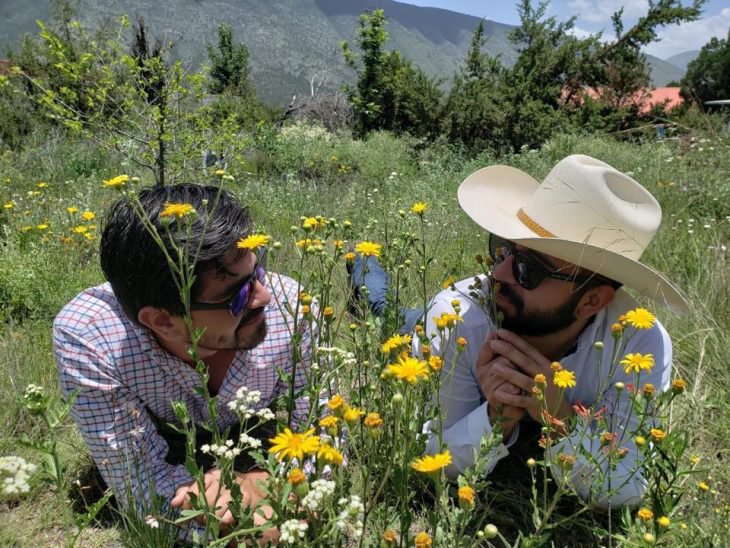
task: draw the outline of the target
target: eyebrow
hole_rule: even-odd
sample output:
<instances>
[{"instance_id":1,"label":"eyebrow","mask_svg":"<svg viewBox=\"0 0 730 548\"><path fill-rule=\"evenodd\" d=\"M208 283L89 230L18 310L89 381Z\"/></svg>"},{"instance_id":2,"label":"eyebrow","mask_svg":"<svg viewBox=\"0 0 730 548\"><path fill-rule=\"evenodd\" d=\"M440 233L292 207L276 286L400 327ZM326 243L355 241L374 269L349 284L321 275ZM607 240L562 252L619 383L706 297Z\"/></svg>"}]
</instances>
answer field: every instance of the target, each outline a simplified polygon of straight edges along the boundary
<instances>
[{"instance_id":1,"label":"eyebrow","mask_svg":"<svg viewBox=\"0 0 730 548\"><path fill-rule=\"evenodd\" d=\"M234 281L228 284L217 294L213 298L213 302L223 301L235 295L246 283L250 283L251 279L255 276L256 271L260 264L258 260L254 265L253 270L249 273ZM225 276L237 276L237 273L231 271L224 267L216 272Z\"/></svg>"}]
</instances>

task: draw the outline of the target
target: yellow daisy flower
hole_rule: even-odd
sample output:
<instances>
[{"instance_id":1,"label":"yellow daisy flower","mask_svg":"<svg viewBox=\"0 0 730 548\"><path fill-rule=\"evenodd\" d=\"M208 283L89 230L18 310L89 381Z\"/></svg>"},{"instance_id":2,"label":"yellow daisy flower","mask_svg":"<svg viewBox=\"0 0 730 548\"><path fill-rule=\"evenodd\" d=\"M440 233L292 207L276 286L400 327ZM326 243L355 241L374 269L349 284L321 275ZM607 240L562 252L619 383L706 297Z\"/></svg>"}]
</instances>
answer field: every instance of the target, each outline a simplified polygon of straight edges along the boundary
<instances>
[{"instance_id":1,"label":"yellow daisy flower","mask_svg":"<svg viewBox=\"0 0 730 548\"><path fill-rule=\"evenodd\" d=\"M281 461L286 458L291 459L296 458L300 460L306 455L314 454L319 450L320 444L320 439L314 434L316 429L312 428L302 433L294 433L287 427L275 437L268 440L272 444L270 451L275 453L277 460Z\"/></svg>"},{"instance_id":2,"label":"yellow daisy flower","mask_svg":"<svg viewBox=\"0 0 730 548\"><path fill-rule=\"evenodd\" d=\"M164 207L161 213L160 212L160 217L164 218L169 217L174 217L180 219L187 215L195 212L195 210L191 204L185 203L174 203L166 202Z\"/></svg>"},{"instance_id":3,"label":"yellow daisy flower","mask_svg":"<svg viewBox=\"0 0 730 548\"><path fill-rule=\"evenodd\" d=\"M337 466L341 465L344 459L342 454L339 450L332 446L328 444L321 444L317 453L317 457L327 464L332 464Z\"/></svg>"},{"instance_id":4,"label":"yellow daisy flower","mask_svg":"<svg viewBox=\"0 0 730 548\"><path fill-rule=\"evenodd\" d=\"M563 369L554 373L553 381L554 385L560 388L571 388L576 386L576 381L575 377L574 372L567 370Z\"/></svg>"},{"instance_id":5,"label":"yellow daisy flower","mask_svg":"<svg viewBox=\"0 0 730 548\"><path fill-rule=\"evenodd\" d=\"M444 281L442 284L442 289L447 289L454 285L455 282L457 281L455 276L451 275L449 275Z\"/></svg>"},{"instance_id":6,"label":"yellow daisy flower","mask_svg":"<svg viewBox=\"0 0 730 548\"><path fill-rule=\"evenodd\" d=\"M400 335L396 334L389 338L382 346L382 352L386 354L392 351L397 350L404 346L410 345L412 338L408 335Z\"/></svg>"},{"instance_id":7,"label":"yellow daisy flower","mask_svg":"<svg viewBox=\"0 0 730 548\"><path fill-rule=\"evenodd\" d=\"M643 507L638 510L637 515L641 520L647 521L652 520L654 516L653 512L649 509Z\"/></svg>"},{"instance_id":8,"label":"yellow daisy flower","mask_svg":"<svg viewBox=\"0 0 730 548\"><path fill-rule=\"evenodd\" d=\"M443 452L435 455L427 455L415 460L410 466L415 470L424 473L434 473L443 469L452 462L452 458L448 449Z\"/></svg>"},{"instance_id":9,"label":"yellow daisy flower","mask_svg":"<svg viewBox=\"0 0 730 548\"><path fill-rule=\"evenodd\" d=\"M457 494L460 503L470 506L474 505L475 496L475 492L473 488L469 486L463 486L459 488Z\"/></svg>"},{"instance_id":10,"label":"yellow daisy flower","mask_svg":"<svg viewBox=\"0 0 730 548\"><path fill-rule=\"evenodd\" d=\"M410 210L417 215L422 216L428 208L428 205L424 202L416 202L411 206Z\"/></svg>"},{"instance_id":11,"label":"yellow daisy flower","mask_svg":"<svg viewBox=\"0 0 730 548\"><path fill-rule=\"evenodd\" d=\"M654 428L650 429L650 435L653 441L657 442L658 443L662 442L666 437L667 433L660 429L659 429Z\"/></svg>"},{"instance_id":12,"label":"yellow daisy flower","mask_svg":"<svg viewBox=\"0 0 730 548\"><path fill-rule=\"evenodd\" d=\"M656 321L656 317L646 309L640 307L628 312L625 316L625 321L636 329L650 329Z\"/></svg>"},{"instance_id":13,"label":"yellow daisy flower","mask_svg":"<svg viewBox=\"0 0 730 548\"><path fill-rule=\"evenodd\" d=\"M428 548L432 546L432 540L431 536L427 533L422 531L415 536L414 541L415 548Z\"/></svg>"},{"instance_id":14,"label":"yellow daisy flower","mask_svg":"<svg viewBox=\"0 0 730 548\"><path fill-rule=\"evenodd\" d=\"M396 364L391 364L387 366L387 372L399 379L404 381L410 384L414 384L422 379L424 380L428 378L429 372L426 362L410 356L400 356Z\"/></svg>"},{"instance_id":15,"label":"yellow daisy flower","mask_svg":"<svg viewBox=\"0 0 730 548\"><path fill-rule=\"evenodd\" d=\"M340 419L334 415L330 415L323 418L319 421L319 426L323 428L328 429L336 428Z\"/></svg>"},{"instance_id":16,"label":"yellow daisy flower","mask_svg":"<svg viewBox=\"0 0 730 548\"><path fill-rule=\"evenodd\" d=\"M379 257L381 251L382 245L368 241L363 241L355 246L355 251L366 257L370 256Z\"/></svg>"},{"instance_id":17,"label":"yellow daisy flower","mask_svg":"<svg viewBox=\"0 0 730 548\"><path fill-rule=\"evenodd\" d=\"M81 217L86 221L90 221L95 219L96 215L92 212L87 210L82 213Z\"/></svg>"},{"instance_id":18,"label":"yellow daisy flower","mask_svg":"<svg viewBox=\"0 0 730 548\"><path fill-rule=\"evenodd\" d=\"M254 251L261 247L266 246L270 241L270 236L263 234L254 234L240 239L237 243L237 247L240 249L246 249Z\"/></svg>"},{"instance_id":19,"label":"yellow daisy flower","mask_svg":"<svg viewBox=\"0 0 730 548\"><path fill-rule=\"evenodd\" d=\"M624 359L620 361L620 364L624 365L624 369L627 374L633 371L637 373L643 370L650 371L654 365L654 359L652 354L628 353Z\"/></svg>"},{"instance_id":20,"label":"yellow daisy flower","mask_svg":"<svg viewBox=\"0 0 730 548\"><path fill-rule=\"evenodd\" d=\"M66 210L69 214L74 214L78 212L78 208L71 206L72 207L67 207Z\"/></svg>"},{"instance_id":21,"label":"yellow daisy flower","mask_svg":"<svg viewBox=\"0 0 730 548\"><path fill-rule=\"evenodd\" d=\"M300 468L293 468L287 476L287 480L291 485L295 486L306 481L306 476Z\"/></svg>"},{"instance_id":22,"label":"yellow daisy flower","mask_svg":"<svg viewBox=\"0 0 730 548\"><path fill-rule=\"evenodd\" d=\"M349 424L357 423L362 416L365 415L365 412L358 408L354 407L350 407L348 406L345 410L343 414L343 419Z\"/></svg>"},{"instance_id":23,"label":"yellow daisy flower","mask_svg":"<svg viewBox=\"0 0 730 548\"><path fill-rule=\"evenodd\" d=\"M118 188L124 186L129 180L129 176L125 174L111 178L107 180L103 180L103 187L112 188Z\"/></svg>"},{"instance_id":24,"label":"yellow daisy flower","mask_svg":"<svg viewBox=\"0 0 730 548\"><path fill-rule=\"evenodd\" d=\"M367 428L377 428L383 425L383 421L378 412L372 412L367 414L364 420L364 426Z\"/></svg>"}]
</instances>

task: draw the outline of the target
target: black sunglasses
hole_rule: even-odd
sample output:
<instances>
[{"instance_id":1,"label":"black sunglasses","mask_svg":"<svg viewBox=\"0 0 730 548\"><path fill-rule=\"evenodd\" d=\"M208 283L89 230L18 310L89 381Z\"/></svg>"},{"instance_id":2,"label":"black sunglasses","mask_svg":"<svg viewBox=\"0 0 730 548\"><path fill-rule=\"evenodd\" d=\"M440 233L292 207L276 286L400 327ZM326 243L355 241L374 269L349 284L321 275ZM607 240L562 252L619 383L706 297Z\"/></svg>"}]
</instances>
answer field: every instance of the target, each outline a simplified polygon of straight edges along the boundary
<instances>
[{"instance_id":1,"label":"black sunglasses","mask_svg":"<svg viewBox=\"0 0 730 548\"><path fill-rule=\"evenodd\" d=\"M190 304L190 311L221 310L228 309L233 317L238 317L248 306L255 289L256 282L264 283L266 278L266 273L265 264L266 254L260 255L252 273L242 279L240 286L231 299L218 303L196 302Z\"/></svg>"},{"instance_id":2,"label":"black sunglasses","mask_svg":"<svg viewBox=\"0 0 730 548\"><path fill-rule=\"evenodd\" d=\"M513 257L512 268L512 275L519 285L525 289L532 290L539 286L545 278L549 278L564 281L570 281L578 283L583 283L593 280L603 280L595 276L582 276L557 272L541 262L537 257L529 253L516 250L514 242L490 234L489 241L489 254L496 266L511 256Z\"/></svg>"}]
</instances>

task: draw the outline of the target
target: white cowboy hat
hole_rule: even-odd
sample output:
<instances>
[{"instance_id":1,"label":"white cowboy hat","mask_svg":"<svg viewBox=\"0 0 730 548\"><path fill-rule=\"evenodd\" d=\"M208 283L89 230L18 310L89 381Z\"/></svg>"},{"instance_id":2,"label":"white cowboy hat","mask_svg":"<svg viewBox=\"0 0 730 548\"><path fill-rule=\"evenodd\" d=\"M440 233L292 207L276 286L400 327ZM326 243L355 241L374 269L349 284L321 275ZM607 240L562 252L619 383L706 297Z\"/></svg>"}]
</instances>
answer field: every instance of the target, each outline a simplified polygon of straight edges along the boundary
<instances>
[{"instance_id":1,"label":"white cowboy hat","mask_svg":"<svg viewBox=\"0 0 730 548\"><path fill-rule=\"evenodd\" d=\"M687 311L687 304L680 291L660 274L638 261L661 223L661 207L653 196L636 181L605 163L585 155L571 155L560 161L541 183L518 169L502 165L488 167L475 172L465 179L458 189L458 199L463 210L478 224L489 232L534 250L569 262L617 281L679 312Z\"/></svg>"}]
</instances>

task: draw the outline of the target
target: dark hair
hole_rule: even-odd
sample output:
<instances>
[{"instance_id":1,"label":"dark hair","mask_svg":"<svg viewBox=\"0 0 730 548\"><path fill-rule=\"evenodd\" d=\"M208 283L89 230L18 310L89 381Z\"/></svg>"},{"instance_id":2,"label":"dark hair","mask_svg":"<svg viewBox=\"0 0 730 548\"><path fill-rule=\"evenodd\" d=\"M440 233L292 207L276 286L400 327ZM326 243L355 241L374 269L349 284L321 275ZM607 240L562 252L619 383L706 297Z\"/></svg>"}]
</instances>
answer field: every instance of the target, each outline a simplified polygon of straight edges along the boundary
<instances>
[{"instance_id":1,"label":"dark hair","mask_svg":"<svg viewBox=\"0 0 730 548\"><path fill-rule=\"evenodd\" d=\"M159 233L171 257L176 258L175 246L187 250L189 263L192 263L197 252L194 271L196 279L191 291L193 301L199 294L201 273L214 268L223 271L225 256L235 248L236 241L249 233L252 227L252 222L247 210L232 194L217 187L192 184L180 184L171 186L145 188L139 191L138 198L143 210ZM123 197L110 208L100 247L100 260L102 269L124 311L131 320L137 322L138 311L147 305L162 308L173 314L181 316L184 312L184 306L164 252L152 237L127 197ZM176 220L166 229L160 215L166 203L190 204L198 213L191 219ZM185 223L185 230L177 230L174 223Z\"/></svg>"}]
</instances>

